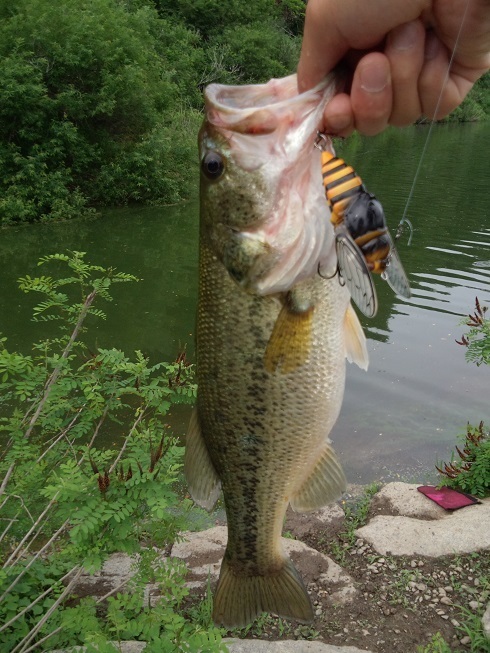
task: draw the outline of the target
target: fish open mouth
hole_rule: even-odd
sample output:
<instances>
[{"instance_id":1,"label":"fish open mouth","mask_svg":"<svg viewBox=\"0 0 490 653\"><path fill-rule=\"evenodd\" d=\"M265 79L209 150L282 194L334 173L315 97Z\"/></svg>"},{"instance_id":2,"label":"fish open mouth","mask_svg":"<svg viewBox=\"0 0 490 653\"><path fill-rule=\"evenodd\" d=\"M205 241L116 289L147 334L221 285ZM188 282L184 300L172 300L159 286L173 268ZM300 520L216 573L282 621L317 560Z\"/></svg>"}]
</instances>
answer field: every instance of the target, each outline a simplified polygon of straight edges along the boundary
<instances>
[{"instance_id":1,"label":"fish open mouth","mask_svg":"<svg viewBox=\"0 0 490 653\"><path fill-rule=\"evenodd\" d=\"M293 123L304 124L310 114L315 113L314 121L318 123L326 101L322 105L322 98L327 87L331 86L334 80L333 76L329 76L314 88L301 94L298 91L296 74L282 79L273 79L264 84L254 85L234 86L211 84L205 91L206 112L208 121L216 127L244 134L270 134L280 126L289 126ZM316 124L306 126L314 132Z\"/></svg>"}]
</instances>

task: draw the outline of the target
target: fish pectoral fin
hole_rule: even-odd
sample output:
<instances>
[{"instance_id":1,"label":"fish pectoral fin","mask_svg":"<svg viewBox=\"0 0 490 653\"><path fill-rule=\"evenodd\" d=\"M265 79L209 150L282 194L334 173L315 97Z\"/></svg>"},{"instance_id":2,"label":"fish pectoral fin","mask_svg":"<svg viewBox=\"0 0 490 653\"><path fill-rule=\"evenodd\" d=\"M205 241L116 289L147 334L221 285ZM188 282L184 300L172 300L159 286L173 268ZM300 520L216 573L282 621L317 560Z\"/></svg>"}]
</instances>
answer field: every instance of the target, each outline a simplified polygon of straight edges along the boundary
<instances>
[{"instance_id":1,"label":"fish pectoral fin","mask_svg":"<svg viewBox=\"0 0 490 653\"><path fill-rule=\"evenodd\" d=\"M269 612L283 618L295 620L304 623L310 623L314 617L310 599L303 583L291 560L286 558L282 567L270 574L263 574L255 576L240 575L235 573L228 561L226 552L221 568L218 586L214 597L213 620L216 625L228 628L245 627L251 623L264 612Z\"/></svg>"},{"instance_id":2,"label":"fish pectoral fin","mask_svg":"<svg viewBox=\"0 0 490 653\"><path fill-rule=\"evenodd\" d=\"M281 373L286 374L291 372L306 362L310 352L312 335L312 323L314 308L312 307L304 311L293 311L286 303L282 308L276 320L265 351L264 360L265 369L271 374L279 368Z\"/></svg>"},{"instance_id":3,"label":"fish pectoral fin","mask_svg":"<svg viewBox=\"0 0 490 653\"><path fill-rule=\"evenodd\" d=\"M346 357L350 363L356 363L362 369L367 371L369 363L369 357L367 349L366 338L362 326L356 313L351 304L349 304L344 319L344 329Z\"/></svg>"},{"instance_id":4,"label":"fish pectoral fin","mask_svg":"<svg viewBox=\"0 0 490 653\"><path fill-rule=\"evenodd\" d=\"M199 421L197 408L193 408L186 440L184 464L184 474L186 478L191 496L196 503L203 508L209 511L213 508L218 498L221 487L220 481L210 457L201 432Z\"/></svg>"},{"instance_id":5,"label":"fish pectoral fin","mask_svg":"<svg viewBox=\"0 0 490 653\"><path fill-rule=\"evenodd\" d=\"M292 509L296 512L307 512L316 510L339 498L346 488L346 479L342 468L330 443L327 443L320 458L310 474L299 490L292 498L290 502Z\"/></svg>"}]
</instances>

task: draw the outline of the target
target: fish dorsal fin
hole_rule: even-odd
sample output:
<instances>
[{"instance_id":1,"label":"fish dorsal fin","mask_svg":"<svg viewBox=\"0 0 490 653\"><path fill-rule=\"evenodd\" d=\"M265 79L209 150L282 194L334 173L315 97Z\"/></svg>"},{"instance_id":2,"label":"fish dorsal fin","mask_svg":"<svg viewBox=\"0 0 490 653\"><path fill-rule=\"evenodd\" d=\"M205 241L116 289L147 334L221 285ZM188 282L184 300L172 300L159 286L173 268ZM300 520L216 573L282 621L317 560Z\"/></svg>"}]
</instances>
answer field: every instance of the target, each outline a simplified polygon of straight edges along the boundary
<instances>
[{"instance_id":1,"label":"fish dorsal fin","mask_svg":"<svg viewBox=\"0 0 490 653\"><path fill-rule=\"evenodd\" d=\"M307 512L316 510L334 501L339 498L346 488L346 479L343 470L331 445L328 441L319 459L304 483L299 490L292 498L290 502L292 509L297 512Z\"/></svg>"},{"instance_id":2,"label":"fish dorsal fin","mask_svg":"<svg viewBox=\"0 0 490 653\"><path fill-rule=\"evenodd\" d=\"M281 373L286 374L291 372L301 365L305 363L309 356L311 347L312 331L313 307L303 311L295 311L286 303L282 308L277 318L267 345L264 357L264 367L271 374L279 368Z\"/></svg>"},{"instance_id":3,"label":"fish dorsal fin","mask_svg":"<svg viewBox=\"0 0 490 653\"><path fill-rule=\"evenodd\" d=\"M213 508L218 498L221 487L220 481L210 457L201 432L197 408L194 408L191 417L188 431L186 441L184 465L184 472L192 498L201 507L209 511Z\"/></svg>"},{"instance_id":4,"label":"fish dorsal fin","mask_svg":"<svg viewBox=\"0 0 490 653\"><path fill-rule=\"evenodd\" d=\"M367 349L366 338L362 326L356 313L351 304L348 305L344 320L345 348L347 360L351 363L356 363L362 369L367 371L369 363L369 357Z\"/></svg>"}]
</instances>

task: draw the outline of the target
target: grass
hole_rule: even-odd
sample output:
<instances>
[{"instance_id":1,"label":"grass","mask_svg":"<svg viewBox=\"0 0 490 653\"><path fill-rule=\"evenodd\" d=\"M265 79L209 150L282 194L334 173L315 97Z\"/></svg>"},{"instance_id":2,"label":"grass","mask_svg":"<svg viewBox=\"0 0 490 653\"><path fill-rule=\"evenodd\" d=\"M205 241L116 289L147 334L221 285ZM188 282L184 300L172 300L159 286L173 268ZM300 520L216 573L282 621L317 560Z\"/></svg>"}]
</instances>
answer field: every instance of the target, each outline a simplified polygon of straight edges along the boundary
<instances>
[{"instance_id":1,"label":"grass","mask_svg":"<svg viewBox=\"0 0 490 653\"><path fill-rule=\"evenodd\" d=\"M283 619L270 615L267 613L263 613L251 624L243 628L232 629L228 635L241 639L251 636L257 638L270 635L271 633L276 634L281 638L308 640L315 640L320 636L320 632L310 625L294 625Z\"/></svg>"},{"instance_id":2,"label":"grass","mask_svg":"<svg viewBox=\"0 0 490 653\"><path fill-rule=\"evenodd\" d=\"M342 566L348 566L347 554L351 551L354 546L357 539L356 530L367 523L368 516L372 497L377 493L381 486L380 483L374 482L366 487L363 493L352 507L348 505L343 506L345 517L344 525L345 529L339 533L338 540L331 541L328 547L329 553L336 562Z\"/></svg>"}]
</instances>

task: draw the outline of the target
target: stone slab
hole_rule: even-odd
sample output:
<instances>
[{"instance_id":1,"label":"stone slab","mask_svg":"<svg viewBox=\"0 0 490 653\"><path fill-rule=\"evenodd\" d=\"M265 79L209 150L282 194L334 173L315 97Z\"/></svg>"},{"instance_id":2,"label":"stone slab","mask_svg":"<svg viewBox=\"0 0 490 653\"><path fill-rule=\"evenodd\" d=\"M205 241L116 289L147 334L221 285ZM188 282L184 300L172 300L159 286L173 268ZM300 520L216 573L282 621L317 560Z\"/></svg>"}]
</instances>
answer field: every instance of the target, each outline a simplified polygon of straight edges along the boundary
<instances>
[{"instance_id":1,"label":"stone slab","mask_svg":"<svg viewBox=\"0 0 490 653\"><path fill-rule=\"evenodd\" d=\"M383 555L408 556L419 555L431 557L438 557L447 555L471 553L490 549L490 499L484 499L481 504L471 506L452 512L445 511L443 517L436 519L418 519L405 516L395 516L379 515L370 520L368 524L356 531L357 536L367 542L379 553Z\"/></svg>"},{"instance_id":2,"label":"stone slab","mask_svg":"<svg viewBox=\"0 0 490 653\"><path fill-rule=\"evenodd\" d=\"M225 550L227 539L227 529L223 526L219 526L200 532L192 532L184 534L184 541L178 543L173 546L171 556L183 559L189 570L187 581L189 587L198 591L205 591L209 579L213 586L218 580L221 562ZM354 599L357 594L352 578L338 565L328 557L297 540L286 538L281 538L286 554L290 556L307 586L311 583L317 585L328 592L328 602L332 604L344 604Z\"/></svg>"},{"instance_id":3,"label":"stone slab","mask_svg":"<svg viewBox=\"0 0 490 653\"><path fill-rule=\"evenodd\" d=\"M272 641L256 640L238 640L234 639L230 640L226 639L225 641L228 646L231 653L371 653L366 649L360 649L356 647L331 645L315 641L293 640Z\"/></svg>"},{"instance_id":4,"label":"stone slab","mask_svg":"<svg viewBox=\"0 0 490 653\"><path fill-rule=\"evenodd\" d=\"M393 516L397 515L422 519L441 519L445 517L446 511L417 490L420 484L411 484L400 482L392 482L385 485L372 499L370 509L370 513L372 516L380 514Z\"/></svg>"}]
</instances>

